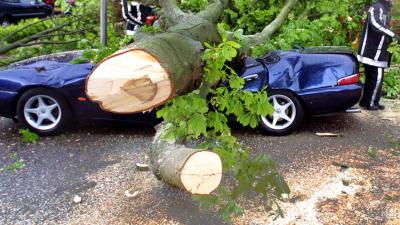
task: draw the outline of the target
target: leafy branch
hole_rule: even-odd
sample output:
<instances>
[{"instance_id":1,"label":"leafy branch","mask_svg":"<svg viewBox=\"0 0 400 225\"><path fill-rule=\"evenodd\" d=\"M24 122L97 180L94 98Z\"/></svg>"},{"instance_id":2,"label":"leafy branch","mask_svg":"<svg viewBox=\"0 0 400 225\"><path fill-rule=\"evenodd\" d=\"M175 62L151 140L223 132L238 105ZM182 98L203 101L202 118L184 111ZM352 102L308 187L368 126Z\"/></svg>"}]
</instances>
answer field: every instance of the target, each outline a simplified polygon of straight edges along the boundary
<instances>
[{"instance_id":1,"label":"leafy branch","mask_svg":"<svg viewBox=\"0 0 400 225\"><path fill-rule=\"evenodd\" d=\"M216 208L222 215L225 220L230 221L233 215L239 215L243 212L237 200L251 192L257 193L264 197L268 208L275 207L281 215L277 201L282 194L290 192L289 187L280 173L277 164L266 154L261 154L254 157L250 157L250 150L242 147L231 133L231 129L228 125L229 116L235 116L237 121L244 126L256 127L261 116L272 115L273 107L269 104L266 91L252 93L243 89L245 83L227 63L235 58L241 45L236 41L228 40L228 34L220 27L222 42L217 45L204 44L207 48L204 53L203 58L205 65L204 71L205 75L200 88L186 95L176 97L157 112L157 116L163 118L165 123L165 129L162 137L167 141L179 142L185 144L196 143L199 148L212 150L222 158L224 173L235 175L233 185L220 187L212 196L195 196L194 198L199 201L201 206L205 208Z\"/></svg>"}]
</instances>

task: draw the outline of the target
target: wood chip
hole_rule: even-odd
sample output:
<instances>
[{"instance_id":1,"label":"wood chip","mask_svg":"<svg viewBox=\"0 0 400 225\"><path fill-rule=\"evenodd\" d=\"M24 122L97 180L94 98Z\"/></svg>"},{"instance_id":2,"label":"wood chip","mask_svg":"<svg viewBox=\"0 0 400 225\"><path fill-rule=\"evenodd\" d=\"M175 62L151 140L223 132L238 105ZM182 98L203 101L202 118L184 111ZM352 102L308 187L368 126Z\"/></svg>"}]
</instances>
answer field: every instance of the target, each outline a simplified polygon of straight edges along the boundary
<instances>
[{"instance_id":1,"label":"wood chip","mask_svg":"<svg viewBox=\"0 0 400 225\"><path fill-rule=\"evenodd\" d=\"M76 195L75 197L74 195L73 202L77 204L81 203L82 199L81 197Z\"/></svg>"},{"instance_id":2,"label":"wood chip","mask_svg":"<svg viewBox=\"0 0 400 225\"><path fill-rule=\"evenodd\" d=\"M149 171L150 168L148 164L136 163L136 167L138 171Z\"/></svg>"},{"instance_id":3,"label":"wood chip","mask_svg":"<svg viewBox=\"0 0 400 225\"><path fill-rule=\"evenodd\" d=\"M340 137L341 135L340 134L330 133L316 133L317 136L324 137Z\"/></svg>"},{"instance_id":4,"label":"wood chip","mask_svg":"<svg viewBox=\"0 0 400 225\"><path fill-rule=\"evenodd\" d=\"M130 190L126 190L125 192L125 196L131 198L131 197L135 197L139 195L137 194L141 193L139 191L135 191L132 195L129 191Z\"/></svg>"}]
</instances>

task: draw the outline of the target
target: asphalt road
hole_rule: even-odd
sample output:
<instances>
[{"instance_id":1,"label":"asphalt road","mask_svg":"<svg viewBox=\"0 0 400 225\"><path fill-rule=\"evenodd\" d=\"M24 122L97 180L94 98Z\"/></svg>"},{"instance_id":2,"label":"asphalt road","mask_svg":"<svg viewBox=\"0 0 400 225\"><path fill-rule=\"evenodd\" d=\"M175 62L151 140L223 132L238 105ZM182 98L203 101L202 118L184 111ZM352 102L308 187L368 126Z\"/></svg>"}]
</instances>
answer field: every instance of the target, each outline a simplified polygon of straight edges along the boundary
<instances>
[{"instance_id":1,"label":"asphalt road","mask_svg":"<svg viewBox=\"0 0 400 225\"><path fill-rule=\"evenodd\" d=\"M19 127L10 120L2 118L0 122L0 169L14 161L13 155L23 160L25 167L15 172L10 171L0 172L0 224L224 224L217 215L201 211L188 195L159 181L149 172L140 172L135 170L135 163L148 163L147 154L154 132L153 127L117 126L93 126L83 127L77 124L74 129L60 136L42 138L35 144L23 143L18 133ZM283 173L290 178L296 177L298 171L318 171L318 168L331 165L333 161L342 155L347 155L350 151L365 155L368 148L391 149L390 138L400 138L400 107L398 101L389 103L395 110L384 112L364 112L357 114L340 114L322 117L307 118L301 129L294 134L284 137L275 137L267 136L256 130L234 127L234 133L243 145L251 147L255 153L268 152L280 165ZM339 133L341 137L329 138L316 136L315 132L326 132ZM254 223L257 215L248 214L236 223ZM74 195L83 198L80 203L73 203ZM131 194L137 191L138 195L134 197L127 197L126 192Z\"/></svg>"}]
</instances>

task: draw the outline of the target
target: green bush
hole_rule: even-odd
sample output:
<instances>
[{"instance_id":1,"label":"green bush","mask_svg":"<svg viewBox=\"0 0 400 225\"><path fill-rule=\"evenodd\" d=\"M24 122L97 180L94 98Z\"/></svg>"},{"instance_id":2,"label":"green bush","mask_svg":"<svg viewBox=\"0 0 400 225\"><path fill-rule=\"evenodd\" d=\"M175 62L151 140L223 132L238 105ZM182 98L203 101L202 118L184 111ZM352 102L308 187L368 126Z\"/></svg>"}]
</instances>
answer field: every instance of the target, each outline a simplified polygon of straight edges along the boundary
<instances>
[{"instance_id":1,"label":"green bush","mask_svg":"<svg viewBox=\"0 0 400 225\"><path fill-rule=\"evenodd\" d=\"M400 48L398 44L394 45L392 45L389 49L392 55L392 65L389 69L385 75L383 87L383 92L385 97L392 99L400 99Z\"/></svg>"},{"instance_id":2,"label":"green bush","mask_svg":"<svg viewBox=\"0 0 400 225\"><path fill-rule=\"evenodd\" d=\"M184 9L189 10L193 12L198 12L205 8L208 4L208 0L183 0L180 2L180 6Z\"/></svg>"},{"instance_id":3,"label":"green bush","mask_svg":"<svg viewBox=\"0 0 400 225\"><path fill-rule=\"evenodd\" d=\"M6 47L26 38L41 34L40 37L29 42L24 46L8 51L0 60L0 67L16 61L35 56L71 50L82 49L91 49L100 47L99 32L99 21L100 1L96 0L81 0L76 3L77 6L72 9L72 13L54 16L42 20L36 19L28 19L19 23L0 30L0 52ZM108 33L109 43L118 43L123 36L115 31L113 19L111 13L109 13L110 21L107 28ZM47 33L45 32L56 28L62 28L53 32Z\"/></svg>"}]
</instances>

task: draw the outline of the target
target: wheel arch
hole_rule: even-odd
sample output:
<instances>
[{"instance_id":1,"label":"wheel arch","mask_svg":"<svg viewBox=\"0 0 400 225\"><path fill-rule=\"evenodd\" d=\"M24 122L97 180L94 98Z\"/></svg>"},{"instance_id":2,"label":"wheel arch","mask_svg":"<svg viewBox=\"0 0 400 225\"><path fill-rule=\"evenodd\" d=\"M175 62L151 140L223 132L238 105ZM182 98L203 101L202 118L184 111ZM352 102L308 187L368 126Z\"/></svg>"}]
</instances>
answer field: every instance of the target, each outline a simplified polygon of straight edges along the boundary
<instances>
[{"instance_id":1,"label":"wheel arch","mask_svg":"<svg viewBox=\"0 0 400 225\"><path fill-rule=\"evenodd\" d=\"M269 97L269 92L272 91L283 91L291 93L292 95L298 99L300 103L303 108L305 114L309 114L309 111L307 107L305 106L307 106L304 101L303 98L294 91L290 89L287 89L280 88L276 89L269 89L268 88L267 93Z\"/></svg>"}]
</instances>

